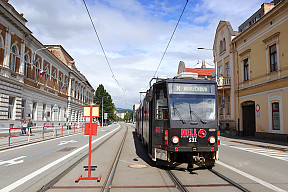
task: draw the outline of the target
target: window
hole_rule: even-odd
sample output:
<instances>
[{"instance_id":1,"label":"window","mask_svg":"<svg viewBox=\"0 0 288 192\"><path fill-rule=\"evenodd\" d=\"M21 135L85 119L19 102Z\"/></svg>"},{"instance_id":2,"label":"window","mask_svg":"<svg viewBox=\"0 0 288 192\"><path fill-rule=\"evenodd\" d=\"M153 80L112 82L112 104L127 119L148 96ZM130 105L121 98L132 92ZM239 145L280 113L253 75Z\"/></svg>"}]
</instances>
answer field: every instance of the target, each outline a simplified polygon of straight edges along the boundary
<instances>
[{"instance_id":1,"label":"window","mask_svg":"<svg viewBox=\"0 0 288 192\"><path fill-rule=\"evenodd\" d=\"M278 71L277 70L277 53L276 44L273 45L269 47L270 61L270 72Z\"/></svg>"},{"instance_id":2,"label":"window","mask_svg":"<svg viewBox=\"0 0 288 192\"><path fill-rule=\"evenodd\" d=\"M244 81L250 80L249 79L249 67L248 58L247 58L243 61L244 65Z\"/></svg>"},{"instance_id":3,"label":"window","mask_svg":"<svg viewBox=\"0 0 288 192\"><path fill-rule=\"evenodd\" d=\"M231 113L230 104L230 96L227 96L227 107L226 105L227 110L227 114L230 114Z\"/></svg>"},{"instance_id":4,"label":"window","mask_svg":"<svg viewBox=\"0 0 288 192\"><path fill-rule=\"evenodd\" d=\"M226 51L226 41L224 37L223 42L223 51Z\"/></svg>"},{"instance_id":5,"label":"window","mask_svg":"<svg viewBox=\"0 0 288 192\"><path fill-rule=\"evenodd\" d=\"M46 106L46 104L43 104L42 116L42 120L45 120Z\"/></svg>"},{"instance_id":6,"label":"window","mask_svg":"<svg viewBox=\"0 0 288 192\"><path fill-rule=\"evenodd\" d=\"M220 55L223 51L223 41L221 39L220 44L220 49L219 47L220 51Z\"/></svg>"},{"instance_id":7,"label":"window","mask_svg":"<svg viewBox=\"0 0 288 192\"><path fill-rule=\"evenodd\" d=\"M13 119L14 115L14 109L15 101L15 97L11 97L10 95L9 99L8 108L8 119Z\"/></svg>"},{"instance_id":8,"label":"window","mask_svg":"<svg viewBox=\"0 0 288 192\"><path fill-rule=\"evenodd\" d=\"M35 81L37 81L38 77L39 70L40 66L40 63L37 61L35 65Z\"/></svg>"},{"instance_id":9,"label":"window","mask_svg":"<svg viewBox=\"0 0 288 192\"><path fill-rule=\"evenodd\" d=\"M37 102L34 102L32 108L32 119L35 120L36 120L37 110Z\"/></svg>"},{"instance_id":10,"label":"window","mask_svg":"<svg viewBox=\"0 0 288 192\"><path fill-rule=\"evenodd\" d=\"M45 72L44 75L44 85L48 84L47 83L47 79L49 72L49 68L50 67L46 66L44 72Z\"/></svg>"},{"instance_id":11,"label":"window","mask_svg":"<svg viewBox=\"0 0 288 192\"><path fill-rule=\"evenodd\" d=\"M29 61L29 57L30 56L26 55L24 57L24 71L23 72L25 77L27 77L27 68Z\"/></svg>"},{"instance_id":12,"label":"window","mask_svg":"<svg viewBox=\"0 0 288 192\"><path fill-rule=\"evenodd\" d=\"M26 102L23 98L22 100L21 107L21 119L25 119L25 110Z\"/></svg>"},{"instance_id":13,"label":"window","mask_svg":"<svg viewBox=\"0 0 288 192\"><path fill-rule=\"evenodd\" d=\"M230 71L229 66L229 62L225 64L226 72L226 77L230 77Z\"/></svg>"},{"instance_id":14,"label":"window","mask_svg":"<svg viewBox=\"0 0 288 192\"><path fill-rule=\"evenodd\" d=\"M13 71L15 71L16 61L16 56L17 50L16 46L12 46L11 51L11 58L10 69Z\"/></svg>"},{"instance_id":15,"label":"window","mask_svg":"<svg viewBox=\"0 0 288 192\"><path fill-rule=\"evenodd\" d=\"M57 78L56 75L56 71L54 71L52 77L52 82L53 80L52 85L53 90L55 88L56 78Z\"/></svg>"},{"instance_id":16,"label":"window","mask_svg":"<svg viewBox=\"0 0 288 192\"><path fill-rule=\"evenodd\" d=\"M280 130L280 117L279 108L279 104L278 102L274 102L273 104L272 102L272 129L275 130Z\"/></svg>"}]
</instances>

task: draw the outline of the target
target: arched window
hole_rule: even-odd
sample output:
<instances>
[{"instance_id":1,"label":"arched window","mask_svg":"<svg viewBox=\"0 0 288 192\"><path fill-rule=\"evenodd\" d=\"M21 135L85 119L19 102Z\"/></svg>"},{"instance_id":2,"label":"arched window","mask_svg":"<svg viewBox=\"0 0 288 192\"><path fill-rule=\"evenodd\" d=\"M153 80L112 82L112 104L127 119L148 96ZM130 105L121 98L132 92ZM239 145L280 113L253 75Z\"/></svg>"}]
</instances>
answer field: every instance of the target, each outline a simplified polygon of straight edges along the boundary
<instances>
[{"instance_id":1,"label":"arched window","mask_svg":"<svg viewBox=\"0 0 288 192\"><path fill-rule=\"evenodd\" d=\"M49 67L47 64L44 70L45 74L44 72L44 85L48 84L47 83L47 78L49 74Z\"/></svg>"},{"instance_id":2,"label":"arched window","mask_svg":"<svg viewBox=\"0 0 288 192\"><path fill-rule=\"evenodd\" d=\"M26 54L24 57L24 69L23 73L24 71L24 76L27 77L27 68L29 61L29 56Z\"/></svg>"},{"instance_id":3,"label":"arched window","mask_svg":"<svg viewBox=\"0 0 288 192\"><path fill-rule=\"evenodd\" d=\"M38 60L35 64L35 80L36 82L38 78L38 74L40 69L40 64Z\"/></svg>"},{"instance_id":4,"label":"arched window","mask_svg":"<svg viewBox=\"0 0 288 192\"><path fill-rule=\"evenodd\" d=\"M53 81L52 86L53 90L55 88L56 78L57 78L56 74L56 70L54 70L52 76L52 83Z\"/></svg>"},{"instance_id":5,"label":"arched window","mask_svg":"<svg viewBox=\"0 0 288 192\"><path fill-rule=\"evenodd\" d=\"M59 93L61 90L63 85L62 80L63 82L63 77L62 73L59 77Z\"/></svg>"},{"instance_id":6,"label":"arched window","mask_svg":"<svg viewBox=\"0 0 288 192\"><path fill-rule=\"evenodd\" d=\"M223 51L226 51L226 41L224 37L223 42Z\"/></svg>"},{"instance_id":7,"label":"arched window","mask_svg":"<svg viewBox=\"0 0 288 192\"><path fill-rule=\"evenodd\" d=\"M222 53L223 51L223 43L221 39L219 47L220 52L218 53Z\"/></svg>"},{"instance_id":8,"label":"arched window","mask_svg":"<svg viewBox=\"0 0 288 192\"><path fill-rule=\"evenodd\" d=\"M16 46L12 46L11 51L11 58L10 69L13 71L15 71L16 63L17 47Z\"/></svg>"}]
</instances>

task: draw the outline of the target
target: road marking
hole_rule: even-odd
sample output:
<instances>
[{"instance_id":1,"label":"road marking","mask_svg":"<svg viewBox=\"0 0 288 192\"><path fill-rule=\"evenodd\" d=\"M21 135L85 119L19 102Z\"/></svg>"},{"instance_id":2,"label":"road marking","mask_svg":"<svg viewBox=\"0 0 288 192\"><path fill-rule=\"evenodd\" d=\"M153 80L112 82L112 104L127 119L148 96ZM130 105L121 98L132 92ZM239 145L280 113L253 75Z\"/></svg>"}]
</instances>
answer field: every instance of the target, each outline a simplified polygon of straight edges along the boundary
<instances>
[{"instance_id":1,"label":"road marking","mask_svg":"<svg viewBox=\"0 0 288 192\"><path fill-rule=\"evenodd\" d=\"M70 143L74 143L78 141L72 140L69 141L60 141L60 145L59 143L58 146L64 145Z\"/></svg>"},{"instance_id":2,"label":"road marking","mask_svg":"<svg viewBox=\"0 0 288 192\"><path fill-rule=\"evenodd\" d=\"M237 173L254 181L266 187L278 192L286 192L286 191L271 184L264 181L249 174L237 169L222 162L218 161L216 161L216 163L229 169Z\"/></svg>"},{"instance_id":3,"label":"road marking","mask_svg":"<svg viewBox=\"0 0 288 192\"><path fill-rule=\"evenodd\" d=\"M249 152L251 152L257 154L274 158L286 161L288 161L288 153L283 152L279 151L277 151L270 149L254 148L244 147L228 145L229 144L220 144L222 145L237 149L243 150Z\"/></svg>"},{"instance_id":4,"label":"road marking","mask_svg":"<svg viewBox=\"0 0 288 192\"><path fill-rule=\"evenodd\" d=\"M8 160L4 161L0 160L0 165L1 165L8 164L4 166L8 166L22 163L25 161L21 158L25 158L27 156L21 156L10 160ZM23 160L20 160L21 159Z\"/></svg>"},{"instance_id":5,"label":"road marking","mask_svg":"<svg viewBox=\"0 0 288 192\"><path fill-rule=\"evenodd\" d=\"M0 192L8 192L18 187L24 183L28 181L38 175L49 169L55 165L56 165L61 162L74 155L87 147L88 147L89 144L87 144L81 147L61 158L45 166L30 174L9 185L4 188L1 189ZM98 141L116 131L122 126L118 125L118 127L112 131L98 138L93 141L92 140L92 144Z\"/></svg>"}]
</instances>

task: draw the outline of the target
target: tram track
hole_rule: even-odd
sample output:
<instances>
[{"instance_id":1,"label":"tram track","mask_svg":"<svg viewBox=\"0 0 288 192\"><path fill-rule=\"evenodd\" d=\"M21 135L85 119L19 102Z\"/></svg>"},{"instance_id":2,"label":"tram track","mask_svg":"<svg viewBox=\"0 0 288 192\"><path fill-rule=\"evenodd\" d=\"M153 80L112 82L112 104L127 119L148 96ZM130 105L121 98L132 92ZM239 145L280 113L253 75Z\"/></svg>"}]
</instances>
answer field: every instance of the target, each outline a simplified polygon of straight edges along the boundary
<instances>
[{"instance_id":1,"label":"tram track","mask_svg":"<svg viewBox=\"0 0 288 192\"><path fill-rule=\"evenodd\" d=\"M63 171L49 182L45 185L39 190L36 192L44 192L50 189L51 188L58 182L74 168L78 165L84 160L88 157L89 154L88 153L84 155L79 159ZM91 154L92 153L95 151L112 138L112 136L113 136L121 130L120 128L119 130L114 132L112 135L95 147L91 150Z\"/></svg>"}]
</instances>

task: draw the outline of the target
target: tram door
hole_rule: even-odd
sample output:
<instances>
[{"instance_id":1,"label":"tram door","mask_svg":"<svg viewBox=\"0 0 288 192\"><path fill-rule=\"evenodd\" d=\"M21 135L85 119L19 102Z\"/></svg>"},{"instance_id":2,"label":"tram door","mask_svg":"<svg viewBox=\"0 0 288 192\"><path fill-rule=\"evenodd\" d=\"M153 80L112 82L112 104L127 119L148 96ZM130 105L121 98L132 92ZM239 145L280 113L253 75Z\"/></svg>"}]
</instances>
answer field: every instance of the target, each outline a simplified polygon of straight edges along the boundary
<instances>
[{"instance_id":1,"label":"tram door","mask_svg":"<svg viewBox=\"0 0 288 192\"><path fill-rule=\"evenodd\" d=\"M256 129L255 116L255 102L253 101L249 101L242 104L242 109L243 127L243 135L248 136L255 136Z\"/></svg>"}]
</instances>

